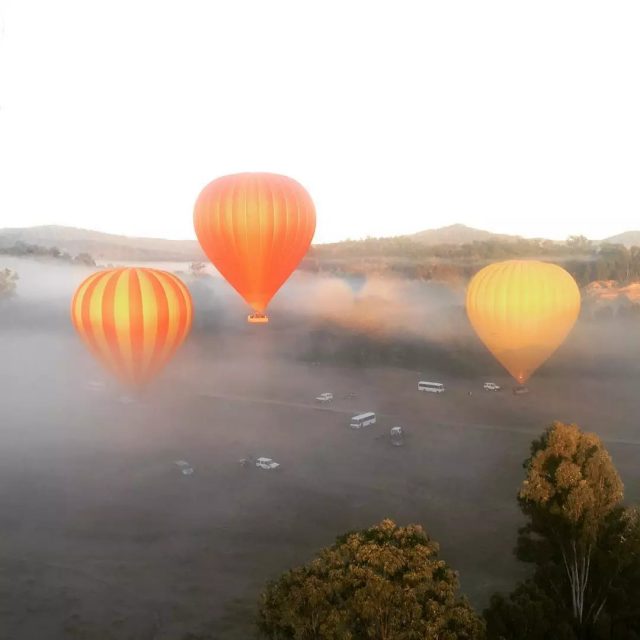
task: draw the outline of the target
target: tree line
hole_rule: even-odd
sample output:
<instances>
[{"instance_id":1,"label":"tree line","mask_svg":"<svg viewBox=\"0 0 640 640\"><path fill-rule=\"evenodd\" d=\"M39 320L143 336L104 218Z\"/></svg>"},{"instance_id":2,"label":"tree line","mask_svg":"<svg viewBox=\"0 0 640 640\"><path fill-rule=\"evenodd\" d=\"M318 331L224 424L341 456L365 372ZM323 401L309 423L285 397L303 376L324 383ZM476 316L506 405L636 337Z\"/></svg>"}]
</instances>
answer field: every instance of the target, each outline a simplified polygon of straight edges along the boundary
<instances>
[{"instance_id":1,"label":"tree line","mask_svg":"<svg viewBox=\"0 0 640 640\"><path fill-rule=\"evenodd\" d=\"M273 640L638 640L640 636L640 510L623 502L623 484L609 454L596 434L582 432L577 425L554 422L532 445L524 464L525 476L516 497L527 523L517 533L516 556L532 566L531 576L507 594L494 594L487 609L479 614L459 591L457 574L438 554L439 546L420 525L399 526L388 519L366 530L341 534L333 545L322 550L308 564L290 570L268 584L260 600L257 624L261 637Z\"/></svg>"},{"instance_id":2,"label":"tree line","mask_svg":"<svg viewBox=\"0 0 640 640\"><path fill-rule=\"evenodd\" d=\"M30 257L51 258L69 263L80 264L88 266L96 266L95 259L88 253L82 252L74 256L65 251L60 250L58 247L45 247L20 241L16 241L11 247L0 247L0 255L7 255L19 257Z\"/></svg>"},{"instance_id":3,"label":"tree line","mask_svg":"<svg viewBox=\"0 0 640 640\"><path fill-rule=\"evenodd\" d=\"M411 278L448 280L455 279L468 280L477 270L490 263L501 260L525 258L537 258L551 260L560 264L572 274L581 287L595 280L615 280L622 283L628 283L640 279L640 247L634 246L628 249L625 245L606 243L596 245L583 236L571 236L563 243L537 239L518 239L507 241L499 239L493 239L457 245L446 244L429 246L407 237L385 238L376 238L313 246L301 268L341 276L360 273L382 272Z\"/></svg>"}]
</instances>

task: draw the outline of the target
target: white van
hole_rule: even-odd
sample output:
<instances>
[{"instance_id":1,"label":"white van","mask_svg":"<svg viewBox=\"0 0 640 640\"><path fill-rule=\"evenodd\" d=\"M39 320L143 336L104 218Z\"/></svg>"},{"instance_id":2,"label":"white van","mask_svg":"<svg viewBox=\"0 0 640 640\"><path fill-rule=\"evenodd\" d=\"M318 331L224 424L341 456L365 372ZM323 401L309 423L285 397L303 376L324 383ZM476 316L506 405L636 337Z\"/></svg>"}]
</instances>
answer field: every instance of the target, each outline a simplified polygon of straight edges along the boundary
<instances>
[{"instance_id":1,"label":"white van","mask_svg":"<svg viewBox=\"0 0 640 640\"><path fill-rule=\"evenodd\" d=\"M485 382L483 386L484 390L491 391L498 391L502 388L501 387L495 383L491 382Z\"/></svg>"},{"instance_id":2,"label":"white van","mask_svg":"<svg viewBox=\"0 0 640 640\"><path fill-rule=\"evenodd\" d=\"M443 384L435 382L421 381L418 384L418 391L424 391L440 393L445 391L445 388Z\"/></svg>"},{"instance_id":3,"label":"white van","mask_svg":"<svg viewBox=\"0 0 640 640\"><path fill-rule=\"evenodd\" d=\"M372 412L368 412L352 417L350 424L350 428L357 429L376 423L376 414Z\"/></svg>"}]
</instances>

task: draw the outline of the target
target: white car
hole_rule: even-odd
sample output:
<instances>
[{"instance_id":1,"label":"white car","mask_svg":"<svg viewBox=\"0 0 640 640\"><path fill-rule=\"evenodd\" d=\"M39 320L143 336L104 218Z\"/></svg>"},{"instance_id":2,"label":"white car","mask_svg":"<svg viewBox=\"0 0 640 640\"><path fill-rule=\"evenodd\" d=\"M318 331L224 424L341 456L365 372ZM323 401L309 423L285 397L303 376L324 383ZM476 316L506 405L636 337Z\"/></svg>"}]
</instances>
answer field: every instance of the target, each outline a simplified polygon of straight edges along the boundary
<instances>
[{"instance_id":1,"label":"white car","mask_svg":"<svg viewBox=\"0 0 640 640\"><path fill-rule=\"evenodd\" d=\"M175 465L179 467L183 475L191 475L195 472L194 471L193 467L187 461L181 460L177 460L179 461L175 461Z\"/></svg>"},{"instance_id":2,"label":"white car","mask_svg":"<svg viewBox=\"0 0 640 640\"><path fill-rule=\"evenodd\" d=\"M484 390L491 391L498 391L502 388L501 387L495 383L491 382L485 382L483 386Z\"/></svg>"},{"instance_id":3,"label":"white car","mask_svg":"<svg viewBox=\"0 0 640 640\"><path fill-rule=\"evenodd\" d=\"M280 467L280 464L269 458L261 457L256 459L256 467L267 470L274 470Z\"/></svg>"},{"instance_id":4,"label":"white car","mask_svg":"<svg viewBox=\"0 0 640 640\"><path fill-rule=\"evenodd\" d=\"M333 393L327 392L325 392L316 397L316 401L319 402L323 403L331 401L334 399Z\"/></svg>"}]
</instances>

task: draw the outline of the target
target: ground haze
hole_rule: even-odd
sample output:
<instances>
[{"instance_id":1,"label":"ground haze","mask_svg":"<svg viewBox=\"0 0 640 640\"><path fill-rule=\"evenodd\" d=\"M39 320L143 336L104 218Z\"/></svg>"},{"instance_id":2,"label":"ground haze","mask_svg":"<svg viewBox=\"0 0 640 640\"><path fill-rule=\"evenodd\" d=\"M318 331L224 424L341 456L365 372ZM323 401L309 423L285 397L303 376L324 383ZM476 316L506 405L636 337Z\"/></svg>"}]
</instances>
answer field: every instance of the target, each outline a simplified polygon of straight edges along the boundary
<instances>
[{"instance_id":1,"label":"ground haze","mask_svg":"<svg viewBox=\"0 0 640 640\"><path fill-rule=\"evenodd\" d=\"M443 558L460 573L462 589L481 608L495 590L507 590L528 571L511 554L521 517L515 500L530 442L554 419L576 423L602 437L626 485L627 501L640 500L637 362L640 344L635 323L581 321L566 346L531 380L529 396L513 396L509 379L465 330L459 293L446 294L415 283L400 289L410 318L396 334L386 321L358 323L361 304L330 307L334 284L297 275L278 297L269 326L247 326L235 293L219 280L195 286L198 311L194 332L175 360L148 390L127 404L120 389L89 356L68 321L69 296L89 270L16 260L10 265L20 273L19 296L0 305L0 637L15 640L39 638L168 639L205 631L222 640L250 638L257 598L266 580L304 561L345 530L368 527L388 516L402 525L417 521L441 544ZM309 359L309 333L329 329L343 342L360 330L374 345L395 340L435 345L439 340L469 359L468 372L452 366L444 349L417 367L350 367L335 357ZM282 465L277 473L242 467L237 460L250 455L271 457ZM377 412L378 424L359 431L349 429L350 416L368 410ZM441 381L448 387L445 394L417 393L418 379ZM385 319L385 297L393 286L367 283ZM405 429L405 447L392 447L386 436L395 424ZM193 464L195 474L184 477L173 463L181 458ZM485 379L504 385L508 390L492 394L481 389ZM328 390L336 396L329 406L318 406L313 398ZM314 310L313 291L323 308Z\"/></svg>"}]
</instances>

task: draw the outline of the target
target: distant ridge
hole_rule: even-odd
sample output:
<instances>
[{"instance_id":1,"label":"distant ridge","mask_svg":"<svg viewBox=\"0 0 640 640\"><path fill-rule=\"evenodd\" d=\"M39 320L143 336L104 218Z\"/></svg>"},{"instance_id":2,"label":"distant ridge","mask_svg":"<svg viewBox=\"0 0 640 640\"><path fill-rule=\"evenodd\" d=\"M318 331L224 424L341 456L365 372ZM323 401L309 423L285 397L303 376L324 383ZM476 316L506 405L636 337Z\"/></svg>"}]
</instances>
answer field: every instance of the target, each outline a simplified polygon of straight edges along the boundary
<instances>
[{"instance_id":1,"label":"distant ridge","mask_svg":"<svg viewBox=\"0 0 640 640\"><path fill-rule=\"evenodd\" d=\"M17 242L38 245L49 248L56 247L73 255L84 252L88 253L99 261L135 260L148 261L194 261L206 259L196 240L175 240L141 237L131 237L66 226L51 225L23 228L8 228L0 229L0 248L11 247ZM516 240L519 236L510 236L472 228L459 223L441 228L425 230L405 237L416 242L427 245L451 244L456 245L492 239L506 241Z\"/></svg>"},{"instance_id":2,"label":"distant ridge","mask_svg":"<svg viewBox=\"0 0 640 640\"><path fill-rule=\"evenodd\" d=\"M150 238L130 237L65 226L49 225L24 228L8 228L0 229L0 248L10 247L19 242L47 247L56 247L73 255L85 252L100 261L134 260L149 261L196 261L204 259L204 255L198 243L194 240L173 240Z\"/></svg>"},{"instance_id":3,"label":"distant ridge","mask_svg":"<svg viewBox=\"0 0 640 640\"><path fill-rule=\"evenodd\" d=\"M454 224L449 226L421 231L407 236L406 237L426 245L434 245L445 244L460 245L477 241L497 240L504 241L514 241L519 239L519 236L492 233L488 231L474 228L461 224Z\"/></svg>"},{"instance_id":4,"label":"distant ridge","mask_svg":"<svg viewBox=\"0 0 640 640\"><path fill-rule=\"evenodd\" d=\"M207 259L196 240L175 240L141 237L131 237L78 228L55 225L47 225L24 228L8 228L0 229L0 248L8 248L19 242L50 248L55 247L72 255L86 252L100 262L133 261L198 261ZM400 237L428 246L443 245L455 245L492 240L506 242L516 242L521 236L494 233L460 224L455 224L443 227L425 230ZM640 246L640 231L627 231L599 241L594 241L595 245L606 243L619 243L628 246ZM343 242L334 242L324 246L339 246ZM554 244L564 244L560 240Z\"/></svg>"},{"instance_id":5,"label":"distant ridge","mask_svg":"<svg viewBox=\"0 0 640 640\"><path fill-rule=\"evenodd\" d=\"M628 248L632 246L640 246L640 231L635 231L631 230L610 237L600 241L602 243L622 244Z\"/></svg>"}]
</instances>

